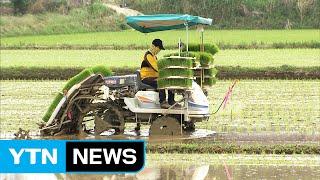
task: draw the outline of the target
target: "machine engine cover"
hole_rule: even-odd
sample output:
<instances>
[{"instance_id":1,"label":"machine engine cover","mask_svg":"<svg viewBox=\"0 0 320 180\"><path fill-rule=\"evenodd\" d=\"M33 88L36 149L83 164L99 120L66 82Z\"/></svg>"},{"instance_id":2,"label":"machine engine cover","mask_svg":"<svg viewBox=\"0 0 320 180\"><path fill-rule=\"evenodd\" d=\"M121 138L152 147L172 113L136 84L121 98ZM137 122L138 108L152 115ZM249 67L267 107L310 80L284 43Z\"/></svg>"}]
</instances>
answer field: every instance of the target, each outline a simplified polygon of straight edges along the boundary
<instances>
[{"instance_id":1,"label":"machine engine cover","mask_svg":"<svg viewBox=\"0 0 320 180\"><path fill-rule=\"evenodd\" d=\"M133 74L132 75L116 76L114 76L104 77L104 81L106 86L110 88L116 88L128 86L137 86L137 75Z\"/></svg>"},{"instance_id":2,"label":"machine engine cover","mask_svg":"<svg viewBox=\"0 0 320 180\"><path fill-rule=\"evenodd\" d=\"M190 93L188 103L190 109L195 110L208 110L209 112L209 102L207 98L203 92L201 88L197 83L193 81L192 86L192 91L190 91Z\"/></svg>"},{"instance_id":3,"label":"machine engine cover","mask_svg":"<svg viewBox=\"0 0 320 180\"><path fill-rule=\"evenodd\" d=\"M154 91L138 91L135 95L135 97L138 101L139 107L144 108L160 108L159 97L159 93Z\"/></svg>"}]
</instances>

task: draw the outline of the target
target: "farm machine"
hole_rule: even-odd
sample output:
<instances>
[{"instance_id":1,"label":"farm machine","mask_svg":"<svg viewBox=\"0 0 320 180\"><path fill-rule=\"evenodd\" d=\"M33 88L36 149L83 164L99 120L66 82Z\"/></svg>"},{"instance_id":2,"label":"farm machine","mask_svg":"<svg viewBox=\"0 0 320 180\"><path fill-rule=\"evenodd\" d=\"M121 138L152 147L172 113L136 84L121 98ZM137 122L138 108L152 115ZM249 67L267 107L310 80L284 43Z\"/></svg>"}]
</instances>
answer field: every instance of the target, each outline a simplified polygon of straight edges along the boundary
<instances>
[{"instance_id":1,"label":"farm machine","mask_svg":"<svg viewBox=\"0 0 320 180\"><path fill-rule=\"evenodd\" d=\"M210 113L208 100L203 90L202 85L196 82L195 79L189 79L191 83L188 87L174 86L170 85L162 88L173 90L181 98L167 110L160 107L158 91L147 84L141 82L139 69L134 74L119 76L104 76L103 74L95 73L91 74L65 91L62 98L57 104L46 123L42 124L40 128L41 134L45 136L51 135L68 134L78 133L82 131L98 135L105 131L111 131L115 134L123 134L126 123L134 123L136 131L139 131L142 124L150 124L149 133L150 136L159 135L177 135L186 134L195 130L195 123L209 119ZM186 28L187 34L186 52L188 53L188 27L195 25L211 25L212 20L195 16L185 15L165 14L167 15L127 16L127 22L130 26L139 31L145 33L182 28ZM167 57L174 59L192 59L192 57L181 57L180 40L179 41L179 53L175 56ZM176 108L176 104L182 105ZM88 128L91 124L92 128Z\"/></svg>"}]
</instances>

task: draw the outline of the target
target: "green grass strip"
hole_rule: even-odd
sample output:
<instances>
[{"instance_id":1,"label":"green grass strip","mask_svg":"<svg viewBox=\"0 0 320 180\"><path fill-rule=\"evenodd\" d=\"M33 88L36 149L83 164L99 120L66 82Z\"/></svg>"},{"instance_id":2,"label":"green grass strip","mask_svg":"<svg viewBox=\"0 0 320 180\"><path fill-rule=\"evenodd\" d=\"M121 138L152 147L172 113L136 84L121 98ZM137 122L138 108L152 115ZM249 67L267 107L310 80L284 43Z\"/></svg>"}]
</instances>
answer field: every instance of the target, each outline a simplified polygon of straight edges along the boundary
<instances>
[{"instance_id":1,"label":"green grass strip","mask_svg":"<svg viewBox=\"0 0 320 180\"><path fill-rule=\"evenodd\" d=\"M204 43L204 51L213 55L215 55L218 51L219 53L219 49L218 46L214 44L210 44L206 43L205 45ZM189 44L188 49L190 51L194 51L198 52L201 51L200 46L200 44L191 44L193 43ZM183 51L186 51L186 45L183 49Z\"/></svg>"},{"instance_id":2,"label":"green grass strip","mask_svg":"<svg viewBox=\"0 0 320 180\"><path fill-rule=\"evenodd\" d=\"M252 67L230 66L218 66L214 67L220 72L215 76L219 79L320 79L320 66L308 67L300 67L284 65L277 67ZM67 80L79 73L84 69L80 67L1 67L1 74L0 79L3 80ZM140 67L113 67L112 70L116 75L122 75L133 74Z\"/></svg>"},{"instance_id":3,"label":"green grass strip","mask_svg":"<svg viewBox=\"0 0 320 180\"><path fill-rule=\"evenodd\" d=\"M193 77L193 71L190 69L160 69L159 72L159 78L165 78L171 76L179 76L189 78Z\"/></svg>"},{"instance_id":4,"label":"green grass strip","mask_svg":"<svg viewBox=\"0 0 320 180\"><path fill-rule=\"evenodd\" d=\"M171 66L180 66L188 68L192 68L193 63L191 59L172 58L163 58L158 61L158 65L159 69L163 69Z\"/></svg>"},{"instance_id":5,"label":"green grass strip","mask_svg":"<svg viewBox=\"0 0 320 180\"><path fill-rule=\"evenodd\" d=\"M55 97L54 99L50 105L42 119L43 121L47 122L50 118L52 114L56 107L59 103L63 97L63 94L62 93L58 93Z\"/></svg>"},{"instance_id":6,"label":"green grass strip","mask_svg":"<svg viewBox=\"0 0 320 180\"><path fill-rule=\"evenodd\" d=\"M101 44L57 44L59 45L53 44L46 44L40 43L36 44L25 42L27 43L14 44L16 43L6 44L1 44L1 49L14 50L20 49L39 50L60 50L58 49L65 50L144 50L150 47L148 45L130 44L131 45ZM217 42L219 49L301 49L305 49L309 48L314 49L320 49L320 42L314 41L309 42L278 42L270 43L262 42L256 43L258 42L250 42L246 43L242 42L237 43L223 42ZM166 45L166 50L171 50L176 49L176 45Z\"/></svg>"},{"instance_id":7,"label":"green grass strip","mask_svg":"<svg viewBox=\"0 0 320 180\"><path fill-rule=\"evenodd\" d=\"M222 154L226 153L239 154L320 154L320 146L317 144L267 144L269 145L263 144L241 144L241 145L233 143L214 143L216 144L202 142L204 143L175 143L153 144L148 144L147 149L147 153L189 153L204 154L208 153L213 154Z\"/></svg>"},{"instance_id":8,"label":"green grass strip","mask_svg":"<svg viewBox=\"0 0 320 180\"><path fill-rule=\"evenodd\" d=\"M174 86L186 88L190 88L192 85L192 79L160 79L159 78L158 83L159 88L171 87Z\"/></svg>"}]
</instances>

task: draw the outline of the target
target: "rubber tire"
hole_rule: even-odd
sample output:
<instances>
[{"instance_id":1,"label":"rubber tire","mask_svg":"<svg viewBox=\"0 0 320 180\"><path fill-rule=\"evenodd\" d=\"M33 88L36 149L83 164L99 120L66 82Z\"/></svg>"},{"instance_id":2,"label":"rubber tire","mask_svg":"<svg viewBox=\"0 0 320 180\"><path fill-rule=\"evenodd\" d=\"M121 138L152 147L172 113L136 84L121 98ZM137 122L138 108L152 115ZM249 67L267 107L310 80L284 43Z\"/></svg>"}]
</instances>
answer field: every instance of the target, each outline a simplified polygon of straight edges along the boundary
<instances>
[{"instance_id":1,"label":"rubber tire","mask_svg":"<svg viewBox=\"0 0 320 180\"><path fill-rule=\"evenodd\" d=\"M150 127L149 131L149 135L152 136L177 136L181 135L181 126L178 120L175 118L168 116L161 116L153 121Z\"/></svg>"}]
</instances>

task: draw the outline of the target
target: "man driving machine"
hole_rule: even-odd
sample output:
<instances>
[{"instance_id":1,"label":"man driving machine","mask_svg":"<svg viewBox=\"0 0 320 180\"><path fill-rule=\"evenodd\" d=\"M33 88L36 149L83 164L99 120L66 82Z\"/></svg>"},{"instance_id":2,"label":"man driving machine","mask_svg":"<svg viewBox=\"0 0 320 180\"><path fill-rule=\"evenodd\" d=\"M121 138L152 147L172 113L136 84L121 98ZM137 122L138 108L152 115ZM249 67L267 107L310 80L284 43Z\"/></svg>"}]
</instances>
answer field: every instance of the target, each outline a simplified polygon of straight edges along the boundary
<instances>
[{"instance_id":1,"label":"man driving machine","mask_svg":"<svg viewBox=\"0 0 320 180\"><path fill-rule=\"evenodd\" d=\"M165 50L162 43L162 40L158 39L154 39L150 48L145 54L143 60L141 64L141 68L140 72L141 78L143 83L151 86L156 89L158 88L157 80L159 76L158 69L157 59L156 55L162 50ZM170 90L168 90L168 101L166 101L166 96L165 89L159 89L159 100L161 108L165 108L166 109L175 104L174 97L174 92Z\"/></svg>"}]
</instances>

